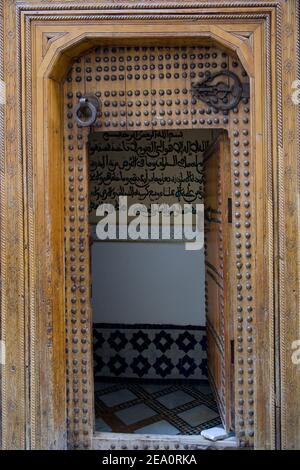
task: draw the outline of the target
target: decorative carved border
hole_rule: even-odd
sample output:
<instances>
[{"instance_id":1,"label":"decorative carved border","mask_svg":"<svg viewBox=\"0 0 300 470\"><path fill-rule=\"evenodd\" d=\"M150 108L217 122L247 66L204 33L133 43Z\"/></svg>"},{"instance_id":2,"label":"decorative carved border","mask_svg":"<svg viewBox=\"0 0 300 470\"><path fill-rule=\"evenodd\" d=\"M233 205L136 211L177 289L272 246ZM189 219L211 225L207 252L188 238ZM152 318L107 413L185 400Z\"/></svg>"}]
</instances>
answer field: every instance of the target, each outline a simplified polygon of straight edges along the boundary
<instances>
[{"instance_id":1,"label":"decorative carved border","mask_svg":"<svg viewBox=\"0 0 300 470\"><path fill-rule=\"evenodd\" d=\"M88 21L92 19L100 21L109 19L120 20L137 19L142 20L157 19L157 15L148 14L150 15L136 15L132 16L126 15L80 15L80 17L72 15L52 15L46 17L50 20L56 19L69 20L76 20L80 19ZM267 23L267 28L269 28L269 14L221 14L218 18L227 20L246 19L252 19L265 20ZM174 20L174 18L184 20L198 20L205 19L206 21L210 19L215 19L215 15L159 15L159 18L163 18L165 20ZM30 32L29 23L34 20L36 21L45 20L45 16L38 15L26 15L26 31L28 35ZM29 120L27 133L31 131L31 125ZM237 379L241 385L244 384L240 376ZM248 437L253 437L254 433L250 432ZM270 40L270 34L267 34L267 39ZM251 403L253 406L254 402L251 397ZM243 428L242 420L240 420L240 424ZM30 110L30 99L28 105ZM272 220L272 213L270 213L270 217ZM35 332L33 331L33 337L35 337ZM239 435L242 437L242 430ZM266 45L270 48L270 43ZM27 67L31 67L30 63ZM268 187L272 187L271 183ZM241 366L239 370L241 374ZM269 177L272 178L272 173ZM270 151L269 153L269 159L270 157ZM33 423L34 419L32 415ZM29 39L27 42L30 43Z\"/></svg>"},{"instance_id":2,"label":"decorative carved border","mask_svg":"<svg viewBox=\"0 0 300 470\"><path fill-rule=\"evenodd\" d=\"M81 20L89 21L94 20L102 21L113 20L123 21L134 20L171 20L187 20L198 21L202 19L216 20L216 15L190 14L178 15L174 14L172 15L165 13L160 14L159 16L154 14L145 14L127 15L99 14L77 15L66 15L57 13L59 14L47 16L47 20L51 21L60 20L76 21ZM219 20L242 19L257 19L255 20L265 19L269 16L266 12L261 14L239 14L233 15L221 14L217 15ZM26 15L26 21L45 20L45 16L39 15Z\"/></svg>"},{"instance_id":3,"label":"decorative carved border","mask_svg":"<svg viewBox=\"0 0 300 470\"><path fill-rule=\"evenodd\" d=\"M104 4L84 2L80 3L66 3L62 2L43 4L38 3L34 5L27 2L18 2L18 8L29 11L36 11L37 9L41 11L56 10L93 10L91 9L100 10L128 10L151 9L165 10L168 9L205 9L222 7L227 8L275 8L281 5L281 1L251 1L247 2L238 0L234 1L229 1L223 0L215 1L195 0L195 2L178 2L175 0L172 2L167 1L162 3L154 3L150 0L145 2L135 3L124 3L121 1L111 2L107 2Z\"/></svg>"},{"instance_id":4,"label":"decorative carved border","mask_svg":"<svg viewBox=\"0 0 300 470\"><path fill-rule=\"evenodd\" d=\"M116 2L103 5L85 3L81 5L78 3L67 4L61 3L42 4L37 3L33 4L28 2L18 2L17 7L17 16L19 20L18 29L21 26L21 13L31 12L36 11L56 11L81 10L97 9L99 11L125 9L148 9L150 4L146 2L132 5ZM167 8L174 9L189 9L198 10L212 8L225 7L246 8L257 7L265 9L275 9L277 16L277 35L281 31L281 6L287 8L281 1L273 2L228 2L219 0L219 2L197 2L197 5L191 2L187 3L183 2L179 3L174 2L170 2L162 4L151 4L151 9ZM6 275L7 269L4 263L5 259L6 242L10 233L6 229L7 223L3 216L0 224L4 223L1 233L1 258L2 296L1 300L2 308L2 333L5 332L5 322L8 298L5 288ZM284 229L285 208L284 191L278 193L279 203L279 219L281 222L280 247L280 257L285 255L285 248L287 240ZM286 289L287 283L285 274L287 270L283 262L280 266L280 289L281 293L280 310L280 318L286 318L286 305L285 300L287 293ZM8 182L6 178L8 169L4 168L4 174L1 173L1 186L0 190L1 202L1 209L7 210L7 188ZM280 79L282 72L280 63L282 55L283 45L279 35L277 42L276 73ZM278 146L281 154L278 168L280 175L280 183L279 187L283 189L285 165L283 153L283 146ZM7 404L5 379L2 380L3 402L3 430L6 426L7 416ZM18 199L18 208L22 207L23 202L22 197L22 178L18 177L18 188L14 189L20 195ZM278 86L278 115L281 119L282 91ZM15 290L19 293L21 299L23 294L21 286L22 282L22 274ZM20 211L16 208L14 213L19 215L19 229L23 227L22 218L20 215ZM281 343L281 351L285 352L289 345L285 345L284 334ZM24 252L23 247L23 241L18 239L19 246L18 250L20 254ZM287 380L283 374L281 382L284 391L287 386ZM298 112L298 153L300 146L299 137L300 117ZM280 125L278 123L278 134L280 142L282 131ZM273 252L273 245L271 240L269 246L269 253ZM270 201L269 215L273 209L272 205L274 201ZM273 163L269 158L269 168L273 170ZM19 445L24 445L24 439L19 438ZM63 17L60 15L51 15L56 19ZM20 39L20 28L16 36ZM47 15L41 16L43 20L47 19ZM183 15L178 15L179 19L183 19ZM199 15L195 15L195 20L199 19ZM245 19L250 18L245 12ZM271 91L268 91L269 98L271 98ZM297 176L300 177L299 166ZM22 363L22 353L20 353L20 359ZM6 213L1 210L1 216ZM298 62L298 76L299 74L299 60ZM19 393L23 394L22 387ZM299 4L297 4L298 12L299 14ZM19 154L19 158L22 158L22 154ZM145 18L150 18L146 14ZM266 47L270 47L270 42ZM7 378L12 377L7 374ZM269 43L270 38L266 39ZM3 169L1 164L0 171ZM174 15L170 16L174 19ZM269 220L269 227L271 230L270 224ZM23 407L23 403L19 406ZM166 15L163 15L164 20ZM78 21L78 16L75 17ZM285 428L282 433L285 433Z\"/></svg>"},{"instance_id":5,"label":"decorative carved border","mask_svg":"<svg viewBox=\"0 0 300 470\"><path fill-rule=\"evenodd\" d=\"M24 243L25 237L24 223L25 217L24 212L23 159L21 138L22 134L21 125L21 96L20 92L21 82L19 72L21 67L19 50L17 54L15 44L20 38L21 31L16 27L15 16L10 17L11 9L15 10L15 5L4 0L1 4L1 36L0 40L1 54L1 74L6 83L6 98L5 103L0 112L1 118L0 141L1 145L0 184L0 202L1 246L0 252L1 264L1 336L5 343L5 363L2 367L1 376L1 427L2 449L26 448L25 422L26 410L25 395L26 391L25 378L26 363L25 322L26 295L25 285L26 279L26 252ZM14 121L8 117L14 114ZM15 271L13 265L18 266Z\"/></svg>"},{"instance_id":6,"label":"decorative carved border","mask_svg":"<svg viewBox=\"0 0 300 470\"><path fill-rule=\"evenodd\" d=\"M5 156L4 133L5 106L0 104L0 251L1 255L0 274L1 278L0 291L2 295L3 284L5 280L4 275L6 269L5 260L6 259L5 252L6 245L5 242L5 223L6 215L5 192ZM0 0L0 76L0 80L4 82L4 50L3 46L4 42L4 15L3 0ZM3 372L4 365L0 365L0 380L1 384L0 395L0 425L2 429L3 416L7 413L3 406L6 402L6 390L5 375ZM1 295L0 320L0 338L5 343L6 335L5 323L7 312L5 301L5 296ZM0 448L2 448L2 444L3 432L0 432Z\"/></svg>"},{"instance_id":7,"label":"decorative carved border","mask_svg":"<svg viewBox=\"0 0 300 470\"><path fill-rule=\"evenodd\" d=\"M276 58L282 71L282 93L280 101L281 105L281 124L278 128L278 173L279 227L278 231L279 245L279 283L278 287L279 295L279 311L278 315L280 331L280 350L279 354L280 362L280 390L277 399L281 422L280 445L282 449L300 449L299 433L295 434L297 428L299 430L300 411L299 400L294 397L299 397L300 388L299 375L299 366L293 365L291 357L291 345L294 340L299 340L300 330L299 292L299 281L300 257L299 235L300 213L299 188L300 174L300 114L299 105L297 111L291 101L292 83L300 75L299 64L299 2L294 0L287 2L282 2L282 17L281 30L283 34L281 41L282 48L278 49ZM295 237L294 227L297 231Z\"/></svg>"},{"instance_id":8,"label":"decorative carved border","mask_svg":"<svg viewBox=\"0 0 300 470\"><path fill-rule=\"evenodd\" d=\"M26 124L27 128L26 137L26 149L27 159L25 176L27 184L27 191L26 195L27 201L27 212L28 222L27 226L28 248L28 284L29 288L28 299L29 314L30 336L30 343L28 353L30 357L30 375L29 380L31 397L36 397L39 395L40 385L37 379L37 365L36 361L37 339L36 329L37 327L35 290L36 260L34 247L36 242L35 237L34 212L34 198L33 175L32 142L32 132L29 130L32 129L32 111L26 115ZM37 449L37 415L38 411L37 406L38 401L31 399L28 404L31 435L31 449ZM26 32L25 41L26 59L30 58L30 60L26 60L26 79L30 84L32 81L31 58L32 54L30 28L29 22L26 22ZM26 104L32 103L32 90L30 85L26 89ZM21 50L21 45L19 41L20 46L17 50Z\"/></svg>"},{"instance_id":9,"label":"decorative carved border","mask_svg":"<svg viewBox=\"0 0 300 470\"><path fill-rule=\"evenodd\" d=\"M271 236L274 231L274 205L273 182L273 164L272 145L273 123L268 121L267 115L272 115L272 96L271 85L272 81L271 58L271 26L270 15L265 16L265 47L267 59L266 68L266 75L267 79L266 86L265 107L268 112L265 118L265 125L267 138L267 142L266 183L268 202L267 213L269 238L268 236L268 273L269 277L268 294L268 303L270 315L269 318L270 334L274 339L276 335L274 309L274 285L270 283L274 276L274 242ZM270 377L273 382L270 386L271 394L271 403L275 403L275 393L276 395L275 384L276 376L274 363L275 355L275 339L272 346L271 341L269 354L270 362ZM270 436L272 449L276 447L276 423L275 406L273 406L270 418L271 429Z\"/></svg>"},{"instance_id":10,"label":"decorative carved border","mask_svg":"<svg viewBox=\"0 0 300 470\"><path fill-rule=\"evenodd\" d=\"M298 162L297 167L297 182L298 210L298 242L297 246L298 256L298 297L300 292L300 274L299 276L300 270L300 229L299 231L300 225L300 102L298 105L297 122L297 126L296 130L297 134L297 145L298 145L296 157ZM296 37L296 75L298 80L300 81L300 2L296 2L296 30L297 28ZM300 318L300 307L298 304L298 314Z\"/></svg>"}]
</instances>

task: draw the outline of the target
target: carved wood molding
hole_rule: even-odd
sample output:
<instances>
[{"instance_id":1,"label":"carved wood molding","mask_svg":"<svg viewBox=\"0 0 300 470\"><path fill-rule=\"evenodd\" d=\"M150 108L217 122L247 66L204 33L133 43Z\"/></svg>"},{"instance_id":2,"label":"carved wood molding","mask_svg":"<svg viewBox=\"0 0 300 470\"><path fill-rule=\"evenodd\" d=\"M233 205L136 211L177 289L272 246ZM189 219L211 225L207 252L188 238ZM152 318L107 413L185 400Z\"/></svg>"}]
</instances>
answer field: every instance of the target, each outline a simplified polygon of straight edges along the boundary
<instances>
[{"instance_id":1,"label":"carved wood molding","mask_svg":"<svg viewBox=\"0 0 300 470\"><path fill-rule=\"evenodd\" d=\"M62 37L68 33L62 33L56 32L58 33L44 33L43 36L43 55L44 57L46 53L53 42Z\"/></svg>"},{"instance_id":2,"label":"carved wood molding","mask_svg":"<svg viewBox=\"0 0 300 470\"><path fill-rule=\"evenodd\" d=\"M142 21L152 19L162 19L165 21L174 21L174 15L133 15L135 16L121 15L114 16L106 15L80 15L80 17L72 15L63 15L49 15L48 20L59 19L63 21L75 19L78 21L96 21L107 20L107 19L116 21L127 20L137 20ZM245 15L232 13L220 15L220 19L225 20L228 22L234 20L241 20L254 19L265 22L268 28L269 22L269 13L259 14L255 14L249 13ZM175 18L186 21L208 21L213 18L208 15L185 15L183 16L176 16ZM30 23L34 22L43 21L45 20L44 16L38 15L30 15L26 16L26 29L29 39L30 37ZM249 431L246 436L242 429L244 425L241 420L237 426L239 428L239 433L241 440L245 435L246 440L251 442L254 434L253 431ZM52 55L55 48L61 52L60 46L58 44L63 41L56 41L52 46ZM243 392L243 395L247 395L248 391L247 385L243 383L239 392ZM252 408L254 401L251 397L248 400L251 405L247 404L247 409ZM27 66L29 74L30 72L30 62L29 60ZM28 95L28 106L30 107L31 98ZM30 132L31 126L30 122L27 132ZM26 43L30 44L32 40L28 39ZM30 51L28 50L28 57L31 57ZM241 377L237 377L237 380L241 381ZM28 148L28 152L30 153L32 149ZM269 43L267 47L271 47ZM242 401L240 397L238 401ZM34 332L31 333L34 337ZM251 417L251 422L254 422Z\"/></svg>"},{"instance_id":3,"label":"carved wood molding","mask_svg":"<svg viewBox=\"0 0 300 470\"><path fill-rule=\"evenodd\" d=\"M282 1L254 1L250 0L246 2L238 0L233 1L221 0L217 1L197 0L193 2L187 1L188 2L169 1L158 3L149 0L142 2L129 2L119 1L111 2L109 1L101 4L93 2L84 2L80 1L72 3L60 2L43 3L37 2L33 4L28 2L17 2L17 8L26 11L34 11L38 8L40 11L57 10L103 10L134 10L153 9L162 10L171 9L175 10L188 9L200 9L229 8L275 8L281 5Z\"/></svg>"},{"instance_id":4,"label":"carved wood molding","mask_svg":"<svg viewBox=\"0 0 300 470\"><path fill-rule=\"evenodd\" d=\"M1 264L0 272L1 274L1 290L2 290L4 278L3 274L6 270L6 244L4 227L7 214L7 208L5 202L5 144L4 140L5 122L5 109L3 104L0 104L0 242ZM4 51L2 46L4 43L4 17L3 0L0 0L0 77L0 81L4 82ZM6 338L6 323L7 309L5 296L1 295L0 320L0 333L1 335L0 340L5 342ZM5 375L2 370L0 373L1 380L0 415L0 423L2 423L3 417L7 412L5 408L3 411L3 406L6 402L6 388ZM2 448L3 436L2 431L0 434L0 448ZM5 366L0 365L0 369Z\"/></svg>"},{"instance_id":5,"label":"carved wood molding","mask_svg":"<svg viewBox=\"0 0 300 470\"><path fill-rule=\"evenodd\" d=\"M5 40L7 50L21 51L21 27L26 20L26 79L31 80L31 55L30 38L33 21L61 20L67 22L73 10L77 10L76 20L84 22L104 12L101 18L117 21L128 20L201 21L200 14L214 8L220 10L217 14L220 21L247 21L255 18L264 24L265 32L267 90L265 106L271 116L275 109L277 130L265 115L265 124L267 131L265 185L268 196L266 211L268 234L275 233L275 241L270 235L267 242L268 274L271 280L274 274L277 289L280 285L280 297L274 300L273 286L269 284L267 316L270 330L270 337L274 337L280 326L281 336L279 349L273 341L274 347L268 353L272 365L270 372L274 385L271 391L271 402L275 397L275 371L274 356L281 359L281 369L277 368L277 385L281 386L283 400L281 413L283 446L287 447L291 441L296 445L297 437L293 436L288 424L293 417L293 409L288 408L293 396L288 384L292 383L299 387L289 362L290 344L293 329L297 331L297 317L294 312L300 305L291 300L297 279L295 268L297 261L297 251L294 247L294 238L288 226L297 226L297 212L289 212L287 208L296 204L292 193L294 177L300 181L300 171L294 158L300 147L299 137L300 115L286 104L290 91L288 87L293 79L291 70L299 73L299 62L295 63L292 46L295 39L296 17L299 25L299 3L292 0L288 2L221 1L215 2L166 2L162 3L143 2L134 4L123 2L111 2L103 4L76 2L70 3L58 2L16 2L17 26L12 12L12 2L0 1L1 11L5 8L7 18ZM17 354L12 358L12 346L8 352L8 359L2 380L2 413L3 447L11 446L13 441L10 428L14 429L14 446L25 447L24 418L29 408L32 447L39 447L39 406L36 399L29 405L29 396L25 402L25 363L30 355L31 361L30 377L33 396L39 397L38 364L35 360L39 345L36 333L37 312L36 308L35 287L38 275L36 271L34 222L31 141L31 91L28 85L26 92L26 127L28 134L25 162L23 166L21 140L21 126L15 124L14 115L21 123L21 96L20 87L22 71L20 53L15 56L10 53L4 68L6 77L11 80L11 73L16 71L18 94L16 99L14 85L9 87L8 92L6 147L6 162L4 161L1 126L4 127L4 113L0 108L0 162L1 180L0 184L1 230L1 277L2 285L1 308L1 335L8 335L8 341L13 342L12 328L15 321L15 330L19 335L25 328L24 308L26 308L26 322L30 327L30 349L27 337L19 340ZM6 221L9 206L17 222L17 236L14 243L10 242L14 226ZM275 416L270 416L271 428L268 444L271 448L275 444ZM15 396L7 396L12 384L18 388L18 402ZM17 283L11 272L11 267L6 264L8 258L18 273ZM273 219L274 203L278 208L279 224ZM279 266L273 261L279 244ZM24 232L29 252L24 257ZM283 69L288 78L281 87ZM25 205L26 229L23 226L23 209ZM292 29L291 35L280 33L287 28ZM25 284L27 289L26 304L23 300ZM298 114L298 129L292 120ZM223 8L233 8L231 13L224 13ZM9 188L13 184L15 196L11 195ZM299 410L299 404L292 400L294 408ZM14 252L17 256L13 259L6 256ZM13 415L8 413L9 406L15 410ZM264 327L265 319L260 319L260 327ZM18 426L11 426L18 417ZM17 374L11 368L17 364ZM237 8L243 9L243 13L236 13ZM287 186L288 173L292 178ZM272 48L276 37L276 51ZM287 324L287 315L293 319ZM59 39L51 43L49 50ZM2 65L0 55L0 79ZM25 275L29 266L29 278ZM277 93L276 104L273 94ZM263 446L261 437L258 445ZM18 160L13 164L16 154ZM276 194L273 194L273 182ZM278 162L278 176L276 171Z\"/></svg>"}]
</instances>

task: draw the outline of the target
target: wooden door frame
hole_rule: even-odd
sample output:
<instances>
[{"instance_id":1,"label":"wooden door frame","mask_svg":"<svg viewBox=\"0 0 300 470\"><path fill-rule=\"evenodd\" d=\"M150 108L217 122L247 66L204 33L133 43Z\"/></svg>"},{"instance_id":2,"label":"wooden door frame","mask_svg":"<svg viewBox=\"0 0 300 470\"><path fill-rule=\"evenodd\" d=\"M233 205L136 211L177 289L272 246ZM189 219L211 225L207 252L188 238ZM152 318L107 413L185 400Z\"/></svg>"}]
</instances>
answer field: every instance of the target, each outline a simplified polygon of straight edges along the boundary
<instances>
[{"instance_id":1,"label":"wooden door frame","mask_svg":"<svg viewBox=\"0 0 300 470\"><path fill-rule=\"evenodd\" d=\"M233 332L236 326L234 319L231 297L233 293L230 287L234 280L232 273L232 253L234 253L234 240L232 235L233 227L233 222L229 220L233 215L233 207L229 208L229 198L232 202L232 165L231 161L232 147L228 132L222 131L206 150L203 155L204 167L205 195L204 202L206 210L211 207L207 199L208 194L215 199L211 219L205 217L205 233L204 237L205 243L206 324L207 335L208 377L215 394L224 427L228 430L233 430L235 425L234 387L234 357L236 353L233 341ZM222 378L217 388L215 373L219 379L218 373L210 367L210 348L217 348L217 354L221 357L220 364ZM211 258L221 253L222 264L219 259L214 265ZM210 188L212 177L207 176L211 172L215 172L214 185ZM218 313L219 325L215 323L213 313L216 309ZM218 298L217 308L212 308L212 303ZM219 165L225 170L220 174L218 170ZM221 203L218 199L218 189L221 193ZM220 228L222 237L217 235ZM216 208L220 213L216 214ZM209 348L209 337L211 344ZM215 353L211 353L212 358Z\"/></svg>"},{"instance_id":2,"label":"wooden door frame","mask_svg":"<svg viewBox=\"0 0 300 470\"><path fill-rule=\"evenodd\" d=\"M61 101L61 78L73 57L90 48L96 41L113 43L121 38L140 38L153 35L153 28L161 28L160 38L189 41L191 36L207 40L211 39L236 52L249 74L256 112L251 114L256 219L257 245L254 259L256 284L268 287L255 291L255 347L261 356L254 355L254 395L249 396L250 384L242 379L249 366L242 355L237 368L236 385L236 413L240 413L239 434L241 440L258 448L299 448L300 380L291 359L291 345L299 326L297 242L298 212L297 160L299 124L296 106L291 105L292 82L297 78L299 63L296 58L297 20L299 9L295 1L228 1L208 2L201 1L164 2L164 6L145 1L134 6L130 2L97 4L76 2L1 2L0 17L4 19L5 61L0 57L7 88L5 116L1 108L1 127L5 126L5 155L2 155L0 200L1 208L1 336L6 346L6 363L2 368L2 448L62 448L66 443L64 284L63 277L64 242L62 152ZM91 448L92 430L90 421L80 428L83 446ZM244 327L236 341L248 341L250 335Z\"/></svg>"}]
</instances>

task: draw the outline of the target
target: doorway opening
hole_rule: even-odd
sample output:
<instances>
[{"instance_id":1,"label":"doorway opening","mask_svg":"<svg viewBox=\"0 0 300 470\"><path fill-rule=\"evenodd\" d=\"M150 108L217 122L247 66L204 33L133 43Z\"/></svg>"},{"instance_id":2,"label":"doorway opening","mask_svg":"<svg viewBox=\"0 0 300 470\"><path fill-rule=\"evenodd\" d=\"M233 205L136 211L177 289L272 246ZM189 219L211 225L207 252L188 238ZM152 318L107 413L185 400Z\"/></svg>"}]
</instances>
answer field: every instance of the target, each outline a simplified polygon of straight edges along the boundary
<instances>
[{"instance_id":1,"label":"doorway opening","mask_svg":"<svg viewBox=\"0 0 300 470\"><path fill-rule=\"evenodd\" d=\"M84 373L91 379L94 374L97 382L144 381L173 381L174 387L180 381L205 380L201 375L206 359L200 355L207 353L207 372L216 406L214 410L226 430L244 434L245 419L236 419L234 392L239 395L239 412L253 416L254 398L244 399L253 380L252 353L251 340L252 304L251 261L253 243L250 207L252 199L251 186L249 77L235 53L213 45L149 46L100 46L75 59L64 84L66 121L65 195L70 204L66 206L66 249L67 309L71 323L78 323L79 312L81 324L94 323L95 375L91 367L90 329L67 328L68 344L78 341L84 346L68 349L68 362L78 364L78 354L83 355ZM173 213L173 237L165 238L166 228L162 213L152 227L152 205L181 205L179 213L185 221L184 204L194 206L205 204L202 232L206 236L201 262L184 268L195 272L191 283L189 274L179 275L189 258L196 254L201 238L191 241L185 232L177 237L179 226ZM105 421L104 414L112 411L121 413L130 401L121 404L122 409L108 410L102 398L115 391L106 388L97 394L99 416L109 428L95 435L95 442L113 439L114 424L114 420ZM208 347L194 358L192 345L185 345L196 333L206 335ZM137 426L147 432L154 421L167 421L153 415L148 402L148 418L130 424L133 437ZM82 402L94 410L94 387L85 387ZM167 351L160 350L160 330L173 343ZM248 363L247 380L239 376L236 364ZM79 371L68 368L69 383L78 381ZM199 426L198 434L209 420L193 421L185 414L180 416ZM193 232L193 216L198 214L198 209L189 211L192 220L187 222L188 231ZM126 424L121 418L123 413L118 416L117 426L126 434ZM185 413L193 402L189 400L176 411ZM172 421L173 437L184 428L183 419L181 429ZM72 413L72 390L69 386L68 413ZM205 277L197 272L203 263L205 250ZM175 285L173 297L163 287ZM199 323L204 304L206 323ZM69 436L74 423L77 434L77 418L70 422ZM194 399L194 404L208 408L207 404ZM132 208L137 204L144 205L139 213ZM180 296L178 285L190 294ZM86 433L90 433L87 420L83 418ZM232 312L238 312L237 322L231 319ZM232 217L237 231L231 235ZM129 349L132 354L131 358L122 357ZM155 294L151 292L147 283L155 286ZM204 285L205 295L201 294L201 278ZM163 389L156 397L163 401ZM139 393L131 388L129 397ZM151 210L151 229L149 223L149 206ZM199 349L201 338L195 340ZM124 225L123 208L127 218ZM104 231L107 224L110 236Z\"/></svg>"},{"instance_id":2,"label":"doorway opening","mask_svg":"<svg viewBox=\"0 0 300 470\"><path fill-rule=\"evenodd\" d=\"M230 309L225 291L230 278L228 258L230 254L230 219L228 205L231 197L229 147L227 134L217 131L193 129L173 130L158 131L94 132L89 137L89 195L91 302L93 314L94 379L95 401L95 433L118 433L175 436L199 435L206 429L224 427L229 434L234 429L232 417L233 395L225 396L227 387L233 383L233 363L226 350L231 337L228 314ZM128 227L126 238L120 220L120 197L127 198ZM144 219L140 219L140 210L134 212L139 218L132 231L134 219L128 207L141 203L148 209ZM161 210L158 219L150 219L150 207L157 203ZM203 224L197 224L197 207L203 204ZM181 217L176 219L175 204L180 205ZM109 212L109 205L117 211L115 219ZM191 217L184 219L183 214L191 208ZM171 209L169 220L164 211L167 206ZM179 231L178 220L184 223ZM153 229L153 220L159 225ZM146 220L146 230L141 221ZM166 220L171 222L166 230ZM102 212L97 208L104 204Z\"/></svg>"}]
</instances>

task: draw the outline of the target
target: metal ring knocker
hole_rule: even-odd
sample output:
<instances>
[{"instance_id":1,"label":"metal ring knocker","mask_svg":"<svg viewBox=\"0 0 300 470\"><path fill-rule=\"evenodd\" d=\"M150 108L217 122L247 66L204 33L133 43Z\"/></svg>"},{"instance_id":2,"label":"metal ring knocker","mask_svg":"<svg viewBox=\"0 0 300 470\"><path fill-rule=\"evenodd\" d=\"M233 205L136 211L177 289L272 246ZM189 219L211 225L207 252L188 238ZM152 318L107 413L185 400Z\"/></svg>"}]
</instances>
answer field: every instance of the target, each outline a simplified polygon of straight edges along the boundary
<instances>
[{"instance_id":1,"label":"metal ring knocker","mask_svg":"<svg viewBox=\"0 0 300 470\"><path fill-rule=\"evenodd\" d=\"M87 127L91 126L96 122L97 114L100 108L100 104L98 99L96 95L92 94L88 94L81 97L78 102L74 109L75 118L78 124L82 127Z\"/></svg>"}]
</instances>

